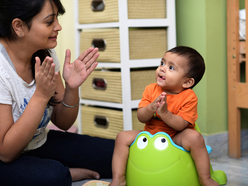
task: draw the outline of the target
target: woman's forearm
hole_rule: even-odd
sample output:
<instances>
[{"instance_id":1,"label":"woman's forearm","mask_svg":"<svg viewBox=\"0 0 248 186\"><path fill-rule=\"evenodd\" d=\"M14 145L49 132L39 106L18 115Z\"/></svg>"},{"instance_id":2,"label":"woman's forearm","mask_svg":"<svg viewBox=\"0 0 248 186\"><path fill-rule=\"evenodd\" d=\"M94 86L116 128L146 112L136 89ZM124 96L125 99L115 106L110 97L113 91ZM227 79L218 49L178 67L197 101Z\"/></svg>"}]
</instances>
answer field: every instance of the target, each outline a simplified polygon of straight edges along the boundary
<instances>
[{"instance_id":1,"label":"woman's forearm","mask_svg":"<svg viewBox=\"0 0 248 186\"><path fill-rule=\"evenodd\" d=\"M6 113L2 113L1 118L4 120L1 123L2 126L9 126L9 129L3 128L4 132L5 133L1 133L0 155L0 159L5 162L10 162L17 158L23 151L32 139L40 123L44 113L47 103L48 100L44 100L44 99L34 94L34 95L30 100L28 104L20 118L14 123L13 122L11 111L11 107L6 106L2 106L2 109L6 109ZM9 119L6 121L3 118Z\"/></svg>"},{"instance_id":2,"label":"woman's forearm","mask_svg":"<svg viewBox=\"0 0 248 186\"><path fill-rule=\"evenodd\" d=\"M66 130L67 130L72 126L76 119L78 114L79 104L80 99L79 96L78 89L73 90L65 89L65 93L62 95L60 99L61 103L55 106L54 108L54 112L53 116L52 121L55 125L61 129Z\"/></svg>"}]
</instances>

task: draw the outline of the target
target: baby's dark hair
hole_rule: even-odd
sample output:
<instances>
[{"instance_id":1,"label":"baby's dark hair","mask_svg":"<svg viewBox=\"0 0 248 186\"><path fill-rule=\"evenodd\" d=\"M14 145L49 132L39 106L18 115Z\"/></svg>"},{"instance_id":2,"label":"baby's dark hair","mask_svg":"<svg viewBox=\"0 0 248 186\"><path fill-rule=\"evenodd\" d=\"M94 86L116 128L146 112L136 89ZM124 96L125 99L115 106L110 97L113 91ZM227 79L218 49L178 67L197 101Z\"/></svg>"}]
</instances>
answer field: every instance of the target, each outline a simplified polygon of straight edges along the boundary
<instances>
[{"instance_id":1,"label":"baby's dark hair","mask_svg":"<svg viewBox=\"0 0 248 186\"><path fill-rule=\"evenodd\" d=\"M189 78L194 78L195 82L190 88L192 89L194 86L198 84L198 83L202 78L204 74L205 70L205 65L203 57L194 49L186 46L178 46L166 51L185 57L188 61L189 69L185 76Z\"/></svg>"}]
</instances>

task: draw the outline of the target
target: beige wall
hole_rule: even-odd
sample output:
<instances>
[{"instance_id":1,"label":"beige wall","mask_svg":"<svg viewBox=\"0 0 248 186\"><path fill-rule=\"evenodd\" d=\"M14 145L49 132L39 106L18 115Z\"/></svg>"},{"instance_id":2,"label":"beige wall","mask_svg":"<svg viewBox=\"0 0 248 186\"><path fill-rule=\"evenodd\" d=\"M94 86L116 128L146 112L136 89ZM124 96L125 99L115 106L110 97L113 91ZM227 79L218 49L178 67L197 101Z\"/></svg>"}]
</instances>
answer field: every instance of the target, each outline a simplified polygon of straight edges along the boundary
<instances>
[{"instance_id":1,"label":"beige wall","mask_svg":"<svg viewBox=\"0 0 248 186\"><path fill-rule=\"evenodd\" d=\"M64 62L65 54L66 49L70 49L71 51L72 56L71 61L74 61L75 59L75 41L74 18L74 10L73 12L74 6L74 1L72 0L61 0L62 3L65 8L66 12L64 15L60 16L59 17L59 21L62 27L62 29L59 33L58 38L58 44L56 48L55 49L59 59L61 66L61 75L62 73L63 66Z\"/></svg>"},{"instance_id":2,"label":"beige wall","mask_svg":"<svg viewBox=\"0 0 248 186\"><path fill-rule=\"evenodd\" d=\"M74 15L74 10L73 12L74 6L74 1L72 0L61 0L62 3L66 11L67 12L63 15L58 17L59 19L59 21L62 27L62 29L59 33L58 38L58 43L56 48L55 49L60 62L60 70L62 76L64 61L66 48L71 50L71 61L72 63L75 59L75 39L74 20L75 22ZM78 125L77 120L76 120L74 124L77 126Z\"/></svg>"}]
</instances>

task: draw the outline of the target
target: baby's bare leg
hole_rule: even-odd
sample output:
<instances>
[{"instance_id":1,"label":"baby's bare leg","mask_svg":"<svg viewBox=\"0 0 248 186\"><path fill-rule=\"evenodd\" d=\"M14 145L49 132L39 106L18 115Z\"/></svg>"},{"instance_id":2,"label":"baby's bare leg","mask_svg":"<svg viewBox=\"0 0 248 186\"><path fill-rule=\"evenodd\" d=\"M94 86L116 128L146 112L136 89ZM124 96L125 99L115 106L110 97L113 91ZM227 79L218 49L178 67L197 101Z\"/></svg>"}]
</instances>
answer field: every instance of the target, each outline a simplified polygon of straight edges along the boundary
<instances>
[{"instance_id":1,"label":"baby's bare leg","mask_svg":"<svg viewBox=\"0 0 248 186\"><path fill-rule=\"evenodd\" d=\"M118 134L116 138L115 145L112 162L112 170L113 178L111 184L110 182L110 186L125 186L126 184L125 176L126 170L126 166L129 154L129 147L131 144L135 139L135 137L142 131L136 130L132 130L130 131L123 131Z\"/></svg>"},{"instance_id":2,"label":"baby's bare leg","mask_svg":"<svg viewBox=\"0 0 248 186\"><path fill-rule=\"evenodd\" d=\"M195 163L199 178L199 181L201 185L206 186L219 186L219 184L212 179L210 173L210 162L208 154L203 137L202 136L199 132L191 129L186 129L174 136L173 140L177 145L181 146L186 150L190 151L192 157Z\"/></svg>"}]
</instances>

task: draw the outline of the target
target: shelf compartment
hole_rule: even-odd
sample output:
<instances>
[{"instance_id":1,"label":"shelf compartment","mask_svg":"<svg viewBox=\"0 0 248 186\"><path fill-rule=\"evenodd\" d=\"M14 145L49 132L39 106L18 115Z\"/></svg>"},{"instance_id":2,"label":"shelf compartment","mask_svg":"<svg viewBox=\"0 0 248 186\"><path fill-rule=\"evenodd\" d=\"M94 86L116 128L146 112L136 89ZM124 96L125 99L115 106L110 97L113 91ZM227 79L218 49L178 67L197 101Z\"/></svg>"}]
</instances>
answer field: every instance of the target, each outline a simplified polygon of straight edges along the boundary
<instances>
[{"instance_id":1,"label":"shelf compartment","mask_svg":"<svg viewBox=\"0 0 248 186\"><path fill-rule=\"evenodd\" d=\"M124 82L126 81L121 79L121 72L116 70L112 71L107 70L94 70L81 87L81 98L85 99L102 101L118 103L122 103L122 83L126 83ZM146 86L151 83L155 83L155 69L140 69L138 70L131 70L130 74L131 78L131 100L136 100L141 99L142 95L143 92Z\"/></svg>"},{"instance_id":2,"label":"shelf compartment","mask_svg":"<svg viewBox=\"0 0 248 186\"><path fill-rule=\"evenodd\" d=\"M93 45L94 41L94 40L99 39L104 40L106 45L104 50L99 50L100 55L97 60L99 61L106 62L120 63L120 44L119 33L119 29L115 28L107 28L103 29L83 29L80 35L80 51L81 53ZM94 47L98 47L96 44Z\"/></svg>"},{"instance_id":3,"label":"shelf compartment","mask_svg":"<svg viewBox=\"0 0 248 186\"><path fill-rule=\"evenodd\" d=\"M154 1L148 0L127 0L128 6L128 18L131 19L149 19L154 18L152 19L161 18L166 18L166 0L158 0Z\"/></svg>"},{"instance_id":4,"label":"shelf compartment","mask_svg":"<svg viewBox=\"0 0 248 186\"><path fill-rule=\"evenodd\" d=\"M129 29L129 52L130 58L131 60L136 59L145 59L158 58L162 58L164 54L167 50L167 29L165 28L138 28L136 29Z\"/></svg>"},{"instance_id":5,"label":"shelf compartment","mask_svg":"<svg viewBox=\"0 0 248 186\"><path fill-rule=\"evenodd\" d=\"M118 0L78 0L78 10L79 14L78 15L78 19L80 24L94 23L109 22L117 22L119 21L118 4Z\"/></svg>"},{"instance_id":6,"label":"shelf compartment","mask_svg":"<svg viewBox=\"0 0 248 186\"><path fill-rule=\"evenodd\" d=\"M99 107L87 106L83 105L84 106L81 106L82 119L81 117L82 123L82 129L81 133L93 136L102 137L104 138L115 139L117 134L122 131L123 131L123 115L122 110L105 108L103 107ZM132 113L133 122L134 128L138 129L143 130L144 124L140 123L137 118L137 110L133 110Z\"/></svg>"},{"instance_id":7,"label":"shelf compartment","mask_svg":"<svg viewBox=\"0 0 248 186\"><path fill-rule=\"evenodd\" d=\"M119 5L118 0L78 0L78 19L80 24L102 23L113 22L118 22L119 20ZM166 0L156 0L156 2L149 0L127 0L128 8L128 19L162 19L167 17L166 12Z\"/></svg>"},{"instance_id":8,"label":"shelf compartment","mask_svg":"<svg viewBox=\"0 0 248 186\"><path fill-rule=\"evenodd\" d=\"M164 54L167 50L167 28L129 28L129 52L130 60L141 59L145 59L162 58ZM102 62L121 63L120 56L120 45L119 28L106 28L104 29L85 29L81 31L80 38L80 51L81 53L87 49L92 46L100 48L99 52L100 56L98 57L97 61ZM98 46L96 40L101 40ZM105 46L101 50L103 42ZM122 62L125 63L125 61Z\"/></svg>"}]
</instances>

